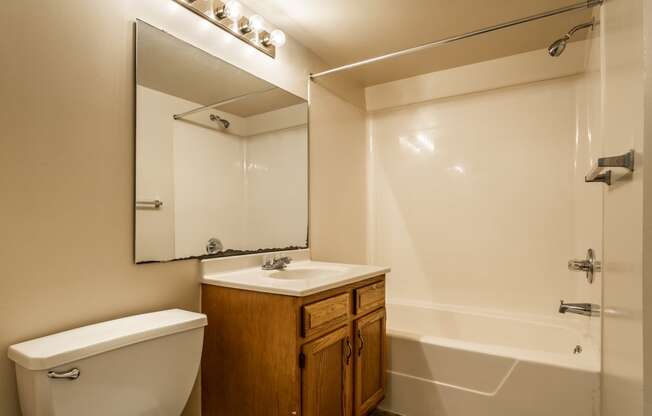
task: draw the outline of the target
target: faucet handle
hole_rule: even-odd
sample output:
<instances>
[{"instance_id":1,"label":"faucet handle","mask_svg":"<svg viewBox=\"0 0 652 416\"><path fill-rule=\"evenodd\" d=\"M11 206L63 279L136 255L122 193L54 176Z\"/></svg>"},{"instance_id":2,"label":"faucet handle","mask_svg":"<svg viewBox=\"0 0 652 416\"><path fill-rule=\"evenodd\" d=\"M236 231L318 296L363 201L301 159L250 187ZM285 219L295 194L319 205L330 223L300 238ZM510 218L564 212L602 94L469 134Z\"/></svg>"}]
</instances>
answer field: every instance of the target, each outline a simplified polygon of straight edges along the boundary
<instances>
[{"instance_id":1,"label":"faucet handle","mask_svg":"<svg viewBox=\"0 0 652 416\"><path fill-rule=\"evenodd\" d=\"M277 256L279 257L275 257L274 261L277 262L282 263L286 265L288 265L291 263L292 259L291 257L287 256Z\"/></svg>"},{"instance_id":2,"label":"faucet handle","mask_svg":"<svg viewBox=\"0 0 652 416\"><path fill-rule=\"evenodd\" d=\"M587 251L587 255L585 259L572 259L568 261L568 269L571 271L576 271L585 272L588 283L592 283L594 279L594 272L601 272L601 263L597 260L595 258L593 250L589 248Z\"/></svg>"},{"instance_id":3,"label":"faucet handle","mask_svg":"<svg viewBox=\"0 0 652 416\"><path fill-rule=\"evenodd\" d=\"M275 260L276 260L275 255L263 255L262 259L263 261L263 265L265 266L272 265Z\"/></svg>"}]
</instances>

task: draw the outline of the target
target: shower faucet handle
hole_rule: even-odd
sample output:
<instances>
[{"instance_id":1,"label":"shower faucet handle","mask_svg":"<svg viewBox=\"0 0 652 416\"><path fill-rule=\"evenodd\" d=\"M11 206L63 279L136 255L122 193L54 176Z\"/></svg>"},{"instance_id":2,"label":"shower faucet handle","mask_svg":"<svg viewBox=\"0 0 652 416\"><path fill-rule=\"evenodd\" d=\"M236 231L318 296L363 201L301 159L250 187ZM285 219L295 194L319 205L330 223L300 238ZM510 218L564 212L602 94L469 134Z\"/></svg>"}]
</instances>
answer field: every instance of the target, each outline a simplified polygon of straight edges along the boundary
<instances>
[{"instance_id":1,"label":"shower faucet handle","mask_svg":"<svg viewBox=\"0 0 652 416\"><path fill-rule=\"evenodd\" d=\"M595 259L593 250L590 247L587 251L587 257L584 259L572 259L568 261L568 270L572 271L576 271L585 272L588 283L592 283L594 279L594 272L601 272L601 263Z\"/></svg>"}]
</instances>

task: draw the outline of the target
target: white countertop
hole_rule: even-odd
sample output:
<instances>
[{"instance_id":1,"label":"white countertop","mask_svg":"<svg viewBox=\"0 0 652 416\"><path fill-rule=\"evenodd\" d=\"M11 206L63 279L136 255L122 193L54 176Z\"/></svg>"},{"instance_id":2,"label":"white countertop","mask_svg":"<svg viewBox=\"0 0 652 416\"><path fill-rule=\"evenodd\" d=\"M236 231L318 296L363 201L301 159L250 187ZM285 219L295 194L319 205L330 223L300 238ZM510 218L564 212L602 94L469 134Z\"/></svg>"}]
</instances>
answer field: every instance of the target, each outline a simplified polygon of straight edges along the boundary
<instances>
[{"instance_id":1,"label":"white countertop","mask_svg":"<svg viewBox=\"0 0 652 416\"><path fill-rule=\"evenodd\" d=\"M388 273L391 269L386 267L307 261L292 262L285 270L271 271L262 270L260 266L253 268L247 268L234 271L206 274L200 281L205 284L277 294L293 296L305 296L352 283L376 276Z\"/></svg>"}]
</instances>

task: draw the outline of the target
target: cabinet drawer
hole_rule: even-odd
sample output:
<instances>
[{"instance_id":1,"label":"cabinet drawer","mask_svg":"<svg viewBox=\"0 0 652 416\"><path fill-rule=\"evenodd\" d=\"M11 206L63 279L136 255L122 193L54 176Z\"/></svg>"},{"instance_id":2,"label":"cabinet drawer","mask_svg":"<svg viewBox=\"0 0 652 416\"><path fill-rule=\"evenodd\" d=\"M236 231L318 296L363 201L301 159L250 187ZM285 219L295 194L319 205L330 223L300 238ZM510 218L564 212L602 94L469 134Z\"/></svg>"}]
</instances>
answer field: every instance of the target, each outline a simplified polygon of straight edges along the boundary
<instances>
[{"instance_id":1,"label":"cabinet drawer","mask_svg":"<svg viewBox=\"0 0 652 416\"><path fill-rule=\"evenodd\" d=\"M336 296L307 305L303 307L302 320L303 336L307 337L314 334L333 327L347 321L350 308L350 295L348 293Z\"/></svg>"},{"instance_id":2,"label":"cabinet drawer","mask_svg":"<svg viewBox=\"0 0 652 416\"><path fill-rule=\"evenodd\" d=\"M356 310L356 314L359 314L367 312L384 305L385 301L385 282L378 282L355 290Z\"/></svg>"}]
</instances>

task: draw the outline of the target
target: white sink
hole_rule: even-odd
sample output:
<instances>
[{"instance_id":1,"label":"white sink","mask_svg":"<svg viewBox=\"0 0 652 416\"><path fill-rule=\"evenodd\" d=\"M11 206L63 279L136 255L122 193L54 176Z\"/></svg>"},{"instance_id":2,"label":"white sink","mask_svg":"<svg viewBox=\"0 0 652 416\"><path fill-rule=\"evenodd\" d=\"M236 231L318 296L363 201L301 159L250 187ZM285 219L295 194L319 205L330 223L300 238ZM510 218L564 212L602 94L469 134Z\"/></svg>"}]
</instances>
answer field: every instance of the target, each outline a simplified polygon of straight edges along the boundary
<instances>
[{"instance_id":1,"label":"white sink","mask_svg":"<svg viewBox=\"0 0 652 416\"><path fill-rule=\"evenodd\" d=\"M265 271L260 267L243 269L229 272L208 274L201 279L202 283L228 287L295 296L304 296L351 283L371 277L389 272L389 268L373 266L308 261L292 262L285 270Z\"/></svg>"},{"instance_id":2,"label":"white sink","mask_svg":"<svg viewBox=\"0 0 652 416\"><path fill-rule=\"evenodd\" d=\"M295 266L290 265L286 269L268 272L268 277L276 279L301 279L324 278L335 276L346 272L348 268L341 266L308 265L310 266L303 265Z\"/></svg>"}]
</instances>

